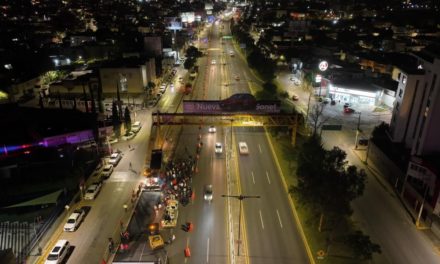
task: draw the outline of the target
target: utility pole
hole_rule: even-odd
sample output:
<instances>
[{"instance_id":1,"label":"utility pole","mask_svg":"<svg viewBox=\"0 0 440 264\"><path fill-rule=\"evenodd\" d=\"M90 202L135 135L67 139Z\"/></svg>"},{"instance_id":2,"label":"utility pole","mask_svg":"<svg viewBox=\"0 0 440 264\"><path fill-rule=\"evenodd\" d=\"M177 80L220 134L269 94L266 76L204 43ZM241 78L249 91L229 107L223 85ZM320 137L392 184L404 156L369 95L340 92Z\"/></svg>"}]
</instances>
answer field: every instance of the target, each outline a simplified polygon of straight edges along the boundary
<instances>
[{"instance_id":1,"label":"utility pole","mask_svg":"<svg viewBox=\"0 0 440 264\"><path fill-rule=\"evenodd\" d=\"M239 206L240 206L239 213L239 223L238 238L239 242L238 244L237 255L240 256L240 249L241 239L240 241L241 235L241 223L242 205L242 200L249 198L260 198L260 196L256 196L236 195L222 195L222 197L231 198L235 198L239 200L240 201Z\"/></svg>"},{"instance_id":2,"label":"utility pole","mask_svg":"<svg viewBox=\"0 0 440 264\"><path fill-rule=\"evenodd\" d=\"M355 142L355 149L359 148L358 147L358 141L359 133L361 132L360 128L361 112L358 112L359 116L358 115L358 120L356 133Z\"/></svg>"}]
</instances>

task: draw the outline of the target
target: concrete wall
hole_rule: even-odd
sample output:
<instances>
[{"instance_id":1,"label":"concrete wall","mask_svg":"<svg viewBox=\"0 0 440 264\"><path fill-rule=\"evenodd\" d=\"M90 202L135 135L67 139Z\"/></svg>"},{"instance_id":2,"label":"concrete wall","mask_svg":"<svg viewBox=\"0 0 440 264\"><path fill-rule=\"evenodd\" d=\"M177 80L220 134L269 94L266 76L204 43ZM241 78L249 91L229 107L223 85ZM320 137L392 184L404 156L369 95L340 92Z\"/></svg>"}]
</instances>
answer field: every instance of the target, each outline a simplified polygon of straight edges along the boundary
<instances>
[{"instance_id":1,"label":"concrete wall","mask_svg":"<svg viewBox=\"0 0 440 264\"><path fill-rule=\"evenodd\" d=\"M372 163L373 165L379 169L381 174L386 177L389 183L396 188L401 186L405 176L405 172L403 171L391 160L371 141L369 141L369 147L368 164Z\"/></svg>"}]
</instances>

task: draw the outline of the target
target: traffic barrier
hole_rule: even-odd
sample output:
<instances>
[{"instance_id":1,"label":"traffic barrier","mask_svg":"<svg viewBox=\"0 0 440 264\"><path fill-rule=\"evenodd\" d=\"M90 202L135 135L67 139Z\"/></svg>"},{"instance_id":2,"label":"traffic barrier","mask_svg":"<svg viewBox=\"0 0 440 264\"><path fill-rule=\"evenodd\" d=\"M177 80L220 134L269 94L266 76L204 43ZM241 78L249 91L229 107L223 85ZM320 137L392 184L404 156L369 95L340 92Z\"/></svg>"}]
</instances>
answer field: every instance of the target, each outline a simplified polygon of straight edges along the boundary
<instances>
[{"instance_id":1,"label":"traffic barrier","mask_svg":"<svg viewBox=\"0 0 440 264\"><path fill-rule=\"evenodd\" d=\"M191 253L189 247L186 247L184 251L185 258L186 257L191 257Z\"/></svg>"}]
</instances>

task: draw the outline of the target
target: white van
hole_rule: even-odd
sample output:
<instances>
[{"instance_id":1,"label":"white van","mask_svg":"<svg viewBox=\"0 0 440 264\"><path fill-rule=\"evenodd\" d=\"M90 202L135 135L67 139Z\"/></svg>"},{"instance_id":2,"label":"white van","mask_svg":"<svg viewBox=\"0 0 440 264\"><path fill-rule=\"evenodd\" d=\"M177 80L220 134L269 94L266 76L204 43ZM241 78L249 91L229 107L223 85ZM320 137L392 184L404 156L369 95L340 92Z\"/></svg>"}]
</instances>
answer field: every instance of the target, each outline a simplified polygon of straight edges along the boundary
<instances>
[{"instance_id":1,"label":"white van","mask_svg":"<svg viewBox=\"0 0 440 264\"><path fill-rule=\"evenodd\" d=\"M45 264L56 264L60 263L64 261L70 248L70 243L66 240L59 240L49 254L45 262Z\"/></svg>"}]
</instances>

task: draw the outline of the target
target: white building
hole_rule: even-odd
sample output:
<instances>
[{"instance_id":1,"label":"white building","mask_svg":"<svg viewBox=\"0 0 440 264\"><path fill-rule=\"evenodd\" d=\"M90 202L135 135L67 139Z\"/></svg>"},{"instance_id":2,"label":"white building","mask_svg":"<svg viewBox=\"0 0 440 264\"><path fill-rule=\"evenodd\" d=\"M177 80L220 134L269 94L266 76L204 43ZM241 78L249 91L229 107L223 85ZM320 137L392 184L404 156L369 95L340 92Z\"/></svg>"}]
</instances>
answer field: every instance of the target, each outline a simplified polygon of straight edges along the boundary
<instances>
[{"instance_id":1,"label":"white building","mask_svg":"<svg viewBox=\"0 0 440 264\"><path fill-rule=\"evenodd\" d=\"M396 79L399 83L390 126L390 135L393 142L403 142L407 148L411 149L411 155L423 156L424 155L429 155L440 150L440 124L438 121L440 117L440 61L439 56L425 51L422 53L417 54L418 64L397 73Z\"/></svg>"},{"instance_id":2,"label":"white building","mask_svg":"<svg viewBox=\"0 0 440 264\"><path fill-rule=\"evenodd\" d=\"M392 141L398 143L403 143L406 148L410 150L411 158L409 162L401 193L405 200L412 208L417 220L422 219L436 233L440 236L440 224L433 215L440 215L440 142L440 52L435 53L431 50L426 49L414 55L418 61L410 67L402 68L393 70L393 76L399 83L391 121L389 134Z\"/></svg>"}]
</instances>

